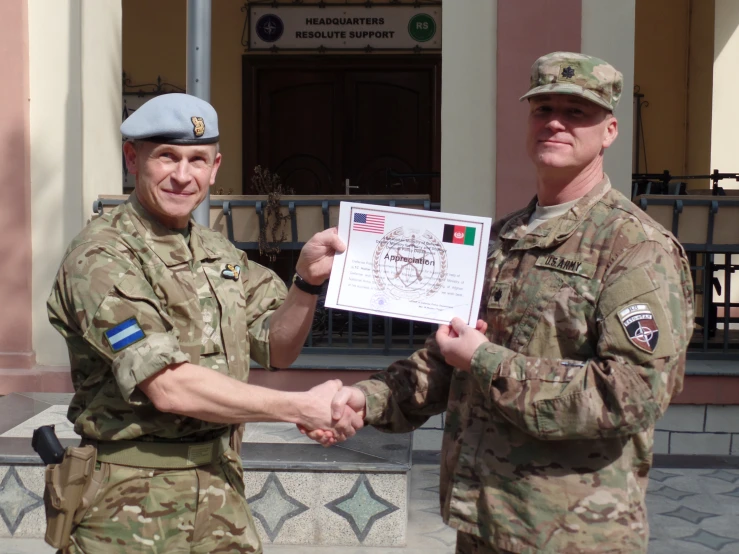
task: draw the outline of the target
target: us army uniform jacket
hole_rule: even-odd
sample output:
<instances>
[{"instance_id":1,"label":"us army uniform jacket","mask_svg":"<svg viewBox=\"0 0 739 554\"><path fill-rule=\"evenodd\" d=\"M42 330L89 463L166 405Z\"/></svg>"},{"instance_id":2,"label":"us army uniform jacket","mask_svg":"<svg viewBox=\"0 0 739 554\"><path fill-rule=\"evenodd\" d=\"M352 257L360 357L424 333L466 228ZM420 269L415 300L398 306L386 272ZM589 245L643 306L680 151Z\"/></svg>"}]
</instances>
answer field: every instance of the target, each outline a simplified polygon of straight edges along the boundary
<instances>
[{"instance_id":1,"label":"us army uniform jacket","mask_svg":"<svg viewBox=\"0 0 739 554\"><path fill-rule=\"evenodd\" d=\"M158 411L136 386L170 364L188 362L203 365L245 382L249 375L249 357L269 368L269 318L286 297L286 286L274 273L250 261L223 236L191 221L189 246L184 236L157 223L132 194L127 202L90 223L71 243L63 260L47 304L50 321L67 341L75 393L67 414L79 435L95 439L127 440L143 436L170 438L205 436L227 426Z\"/></svg>"},{"instance_id":2,"label":"us army uniform jacket","mask_svg":"<svg viewBox=\"0 0 739 554\"><path fill-rule=\"evenodd\" d=\"M480 317L488 322L487 342L476 349L469 374L446 365L433 338L428 339L425 348L357 385L367 395L367 422L387 431L406 432L418 427L432 415L447 410L441 460L440 499L443 519L454 528L479 536L501 549L519 553L569 553L646 552L648 537L645 497L652 457L654 424L682 388L686 348L693 329L693 292L689 266L682 248L673 236L611 187L607 177L567 213L525 234L536 201L493 226L494 244L489 255Z\"/></svg>"}]
</instances>

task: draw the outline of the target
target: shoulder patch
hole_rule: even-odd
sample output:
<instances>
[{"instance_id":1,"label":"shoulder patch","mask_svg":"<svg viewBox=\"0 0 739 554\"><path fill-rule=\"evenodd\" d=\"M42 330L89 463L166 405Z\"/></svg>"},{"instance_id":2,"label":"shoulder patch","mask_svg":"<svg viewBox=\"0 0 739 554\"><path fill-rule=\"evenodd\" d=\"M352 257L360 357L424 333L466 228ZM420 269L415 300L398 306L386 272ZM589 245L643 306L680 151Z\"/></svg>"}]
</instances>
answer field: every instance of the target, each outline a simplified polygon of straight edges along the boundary
<instances>
[{"instance_id":1,"label":"shoulder patch","mask_svg":"<svg viewBox=\"0 0 739 554\"><path fill-rule=\"evenodd\" d=\"M145 338L145 334L137 322L136 318L131 318L105 332L104 334L114 352L117 352Z\"/></svg>"},{"instance_id":2,"label":"shoulder patch","mask_svg":"<svg viewBox=\"0 0 739 554\"><path fill-rule=\"evenodd\" d=\"M630 341L638 348L646 352L651 353L655 351L659 337L659 330L656 321L652 312L647 304L636 303L629 306L619 311L618 316L621 323Z\"/></svg>"}]
</instances>

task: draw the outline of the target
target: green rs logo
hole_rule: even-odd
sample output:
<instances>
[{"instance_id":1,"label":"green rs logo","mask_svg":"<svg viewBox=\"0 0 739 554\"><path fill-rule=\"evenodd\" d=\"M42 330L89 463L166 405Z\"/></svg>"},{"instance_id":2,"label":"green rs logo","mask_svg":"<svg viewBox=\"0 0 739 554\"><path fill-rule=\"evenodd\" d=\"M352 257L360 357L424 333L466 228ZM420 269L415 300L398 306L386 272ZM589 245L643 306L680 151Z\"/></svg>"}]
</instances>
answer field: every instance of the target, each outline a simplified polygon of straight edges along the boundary
<instances>
[{"instance_id":1,"label":"green rs logo","mask_svg":"<svg viewBox=\"0 0 739 554\"><path fill-rule=\"evenodd\" d=\"M427 42L436 34L436 23L432 16L422 13L415 15L409 20L408 29L409 34L416 42Z\"/></svg>"}]
</instances>

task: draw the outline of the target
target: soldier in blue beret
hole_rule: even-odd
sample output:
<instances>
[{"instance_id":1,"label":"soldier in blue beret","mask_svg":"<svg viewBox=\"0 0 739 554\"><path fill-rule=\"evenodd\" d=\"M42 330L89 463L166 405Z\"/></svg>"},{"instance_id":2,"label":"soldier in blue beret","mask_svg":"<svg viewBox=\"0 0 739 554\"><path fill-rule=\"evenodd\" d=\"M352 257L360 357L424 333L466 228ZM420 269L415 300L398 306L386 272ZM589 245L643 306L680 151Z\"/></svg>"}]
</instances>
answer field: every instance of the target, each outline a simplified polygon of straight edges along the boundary
<instances>
[{"instance_id":1,"label":"soldier in blue beret","mask_svg":"<svg viewBox=\"0 0 739 554\"><path fill-rule=\"evenodd\" d=\"M330 272L334 254L345 249L333 228L314 235L302 249L296 268L298 276L290 290L272 271L251 261L219 233L195 223L190 216L214 183L221 161L217 115L211 104L187 94L167 94L148 101L121 125L127 170L136 176L136 188L127 202L89 224L68 247L48 302L49 320L67 341L75 393L67 414L83 440L60 465L48 467L49 498L63 498L61 507L49 503L47 540L65 552L262 552L261 545L245 498L240 451L244 422L279 421L298 423L310 429L334 427L329 403L342 384L332 380L303 393L282 392L247 384L250 358L267 368L290 366L299 353L310 328L317 297ZM348 432L336 431L339 439L352 434L362 422L350 408L339 418ZM62 475L86 475L86 481L66 482Z\"/></svg>"}]
</instances>

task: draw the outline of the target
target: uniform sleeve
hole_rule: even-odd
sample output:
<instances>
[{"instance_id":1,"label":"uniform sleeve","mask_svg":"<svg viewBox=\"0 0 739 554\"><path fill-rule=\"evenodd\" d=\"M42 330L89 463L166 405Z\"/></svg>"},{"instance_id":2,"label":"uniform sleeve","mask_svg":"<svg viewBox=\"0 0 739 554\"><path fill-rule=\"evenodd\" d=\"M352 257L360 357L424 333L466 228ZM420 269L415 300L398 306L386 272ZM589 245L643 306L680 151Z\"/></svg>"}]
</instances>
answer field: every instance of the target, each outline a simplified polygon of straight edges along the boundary
<instances>
[{"instance_id":1,"label":"uniform sleeve","mask_svg":"<svg viewBox=\"0 0 739 554\"><path fill-rule=\"evenodd\" d=\"M693 328L693 292L687 260L677 252L670 253L658 242L644 242L633 247L608 270L596 308L598 332L597 357L584 362L528 357L491 343L482 344L473 356L471 371L484 391L488 392L495 407L511 422L524 431L541 439L560 440L605 438L631 435L652 427L668 406L672 396L681 390L685 364L685 353Z\"/></svg>"},{"instance_id":2,"label":"uniform sleeve","mask_svg":"<svg viewBox=\"0 0 739 554\"><path fill-rule=\"evenodd\" d=\"M437 344L433 336L427 340L424 348L416 352L407 359L394 362L384 371L374 375L368 380L355 384L366 396L366 412L365 421L383 431L400 432L409 432L419 427L432 416L442 412L446 409L451 381L454 369L445 362L439 351Z\"/></svg>"},{"instance_id":3,"label":"uniform sleeve","mask_svg":"<svg viewBox=\"0 0 739 554\"><path fill-rule=\"evenodd\" d=\"M265 368L270 368L269 329L270 317L283 303L287 294L287 288L282 280L272 271L250 260L246 262L245 258L241 260L249 270L241 274L245 290L248 332L251 358Z\"/></svg>"},{"instance_id":4,"label":"uniform sleeve","mask_svg":"<svg viewBox=\"0 0 739 554\"><path fill-rule=\"evenodd\" d=\"M137 385L169 365L189 361L189 357L181 351L174 327L174 323L166 313L140 268L112 247L87 243L73 250L63 262L48 304L50 320L56 327L65 326L68 331L80 336L91 349L111 366L115 379L124 399L134 405L145 401L142 395L132 395Z\"/></svg>"}]
</instances>

